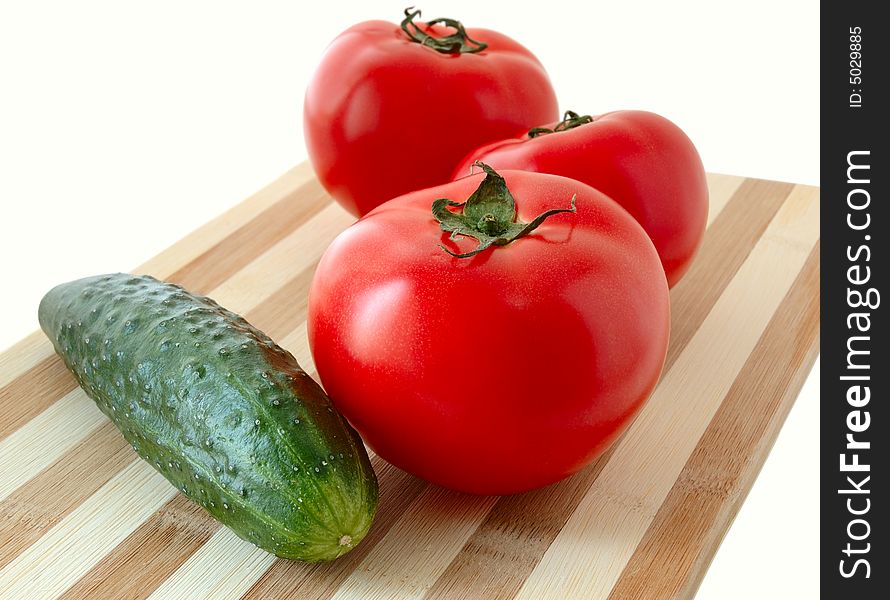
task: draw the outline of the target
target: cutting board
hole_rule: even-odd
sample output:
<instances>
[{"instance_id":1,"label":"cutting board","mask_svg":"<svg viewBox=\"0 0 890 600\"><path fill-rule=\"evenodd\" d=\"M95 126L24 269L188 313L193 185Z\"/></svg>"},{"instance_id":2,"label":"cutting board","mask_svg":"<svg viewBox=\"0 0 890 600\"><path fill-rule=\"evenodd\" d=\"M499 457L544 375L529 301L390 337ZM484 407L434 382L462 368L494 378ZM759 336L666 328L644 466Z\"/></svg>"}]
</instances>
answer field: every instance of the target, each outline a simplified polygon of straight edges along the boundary
<instances>
[{"instance_id":1,"label":"cutting board","mask_svg":"<svg viewBox=\"0 0 890 600\"><path fill-rule=\"evenodd\" d=\"M629 429L604 456L575 476L539 491L507 497L480 497L451 492L426 483L371 457L380 481L380 508L371 532L355 551L330 564L312 565L279 560L236 537L187 500L137 456L66 371L41 333L34 333L0 356L0 598L353 598L551 598L555 599L686 598L693 596L713 556L758 473L818 351L819 309L818 188L733 176L709 175L711 206L707 234L693 268L672 291L672 336L662 381ZM307 165L302 165L136 269L208 294L274 337L314 374L304 323L307 293L313 271L326 245L353 220L325 194Z\"/></svg>"}]
</instances>

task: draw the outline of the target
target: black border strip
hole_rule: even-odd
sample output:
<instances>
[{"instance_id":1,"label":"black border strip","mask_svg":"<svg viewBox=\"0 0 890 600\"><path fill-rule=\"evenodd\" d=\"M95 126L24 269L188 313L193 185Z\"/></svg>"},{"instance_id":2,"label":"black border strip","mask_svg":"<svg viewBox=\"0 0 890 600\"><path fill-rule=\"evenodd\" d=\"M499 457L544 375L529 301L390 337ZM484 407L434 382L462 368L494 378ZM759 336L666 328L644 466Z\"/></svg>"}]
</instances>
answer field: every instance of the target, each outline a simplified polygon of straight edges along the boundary
<instances>
[{"instance_id":1,"label":"black border strip","mask_svg":"<svg viewBox=\"0 0 890 600\"><path fill-rule=\"evenodd\" d=\"M888 393L887 322L881 296L886 290L888 263L886 235L890 235L887 217L888 187L886 125L888 104L886 90L888 24L877 16L880 3L852 2L821 2L821 274L821 476L821 585L823 597L863 600L888 597L887 517L887 487Z\"/></svg>"}]
</instances>

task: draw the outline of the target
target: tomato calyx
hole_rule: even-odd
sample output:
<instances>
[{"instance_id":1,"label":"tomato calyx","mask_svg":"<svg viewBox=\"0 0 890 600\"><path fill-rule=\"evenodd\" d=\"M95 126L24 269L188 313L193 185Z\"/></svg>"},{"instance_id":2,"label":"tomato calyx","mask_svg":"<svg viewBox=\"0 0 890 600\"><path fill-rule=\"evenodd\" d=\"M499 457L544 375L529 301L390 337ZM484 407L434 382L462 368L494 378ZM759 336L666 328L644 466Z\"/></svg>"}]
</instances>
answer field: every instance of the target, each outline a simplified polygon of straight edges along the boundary
<instances>
[{"instance_id":1,"label":"tomato calyx","mask_svg":"<svg viewBox=\"0 0 890 600\"><path fill-rule=\"evenodd\" d=\"M400 24L401 28L411 40L444 54L478 53L486 49L488 44L470 38L461 22L450 18L438 18L426 22L427 27L439 24L456 29L455 33L447 36L437 37L423 31L414 23L413 18L421 16L421 9L414 10L414 6L404 9L405 17Z\"/></svg>"},{"instance_id":2,"label":"tomato calyx","mask_svg":"<svg viewBox=\"0 0 890 600\"><path fill-rule=\"evenodd\" d=\"M593 117L589 115L579 115L571 110L565 112L563 120L552 129L541 127L536 127L528 131L528 137L533 138L542 135L556 133L568 130L589 123L593 121Z\"/></svg>"},{"instance_id":3,"label":"tomato calyx","mask_svg":"<svg viewBox=\"0 0 890 600\"><path fill-rule=\"evenodd\" d=\"M442 230L451 232L449 240L456 240L458 236L472 237L480 243L471 251L463 253L455 253L440 243L439 247L456 258L469 258L493 246L503 246L530 233L539 226L549 217L559 213L576 213L575 194L571 200L571 207L567 209L551 209L544 212L528 223L516 220L516 206L515 201L506 184L506 180L486 164L476 161L473 165L482 168L486 175L472 195L463 204L444 198L436 199L432 204L432 212ZM449 207L460 208L461 212L453 212Z\"/></svg>"}]
</instances>

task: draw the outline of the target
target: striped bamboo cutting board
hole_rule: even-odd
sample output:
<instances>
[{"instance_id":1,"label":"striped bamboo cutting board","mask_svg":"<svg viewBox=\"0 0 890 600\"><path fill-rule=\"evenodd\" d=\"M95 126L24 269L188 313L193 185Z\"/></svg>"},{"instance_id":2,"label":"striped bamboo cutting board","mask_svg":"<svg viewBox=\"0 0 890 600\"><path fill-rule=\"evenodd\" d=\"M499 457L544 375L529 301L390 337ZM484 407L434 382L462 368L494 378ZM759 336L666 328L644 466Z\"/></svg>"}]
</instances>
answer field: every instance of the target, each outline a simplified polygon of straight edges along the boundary
<instances>
[{"instance_id":1,"label":"striped bamboo cutting board","mask_svg":"<svg viewBox=\"0 0 890 600\"><path fill-rule=\"evenodd\" d=\"M605 456L574 477L536 492L503 498L462 495L431 486L372 458L381 486L380 510L371 533L355 551L333 563L316 566L278 560L234 536L188 502L135 453L75 383L40 332L29 336L0 357L0 598L34 599L43 598L456 598L653 599L690 597L757 474L818 351L818 188L714 174L710 176L711 206L708 234L692 270L672 292L672 341L660 385L632 426ZM352 219L328 199L306 165L302 165L137 269L207 294L241 314L290 349L309 372L313 372L304 322L308 284L323 249Z\"/></svg>"}]
</instances>

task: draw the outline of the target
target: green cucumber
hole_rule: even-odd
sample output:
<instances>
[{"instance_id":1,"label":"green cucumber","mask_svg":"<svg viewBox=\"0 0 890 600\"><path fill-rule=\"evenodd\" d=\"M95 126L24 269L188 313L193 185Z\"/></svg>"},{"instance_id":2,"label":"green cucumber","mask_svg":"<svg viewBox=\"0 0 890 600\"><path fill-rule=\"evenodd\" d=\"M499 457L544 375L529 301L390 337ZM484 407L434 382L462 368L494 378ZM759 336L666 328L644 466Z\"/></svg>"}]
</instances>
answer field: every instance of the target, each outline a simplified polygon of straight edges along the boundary
<instances>
[{"instance_id":1,"label":"green cucumber","mask_svg":"<svg viewBox=\"0 0 890 600\"><path fill-rule=\"evenodd\" d=\"M333 559L351 550L368 533L378 502L377 482L361 439L335 409L320 387L299 366L293 356L240 317L205 297L192 295L179 286L144 276L112 274L82 279L55 287L40 301L39 323L86 393L115 424L137 453L187 496L243 538L278 556L313 562Z\"/></svg>"}]
</instances>

